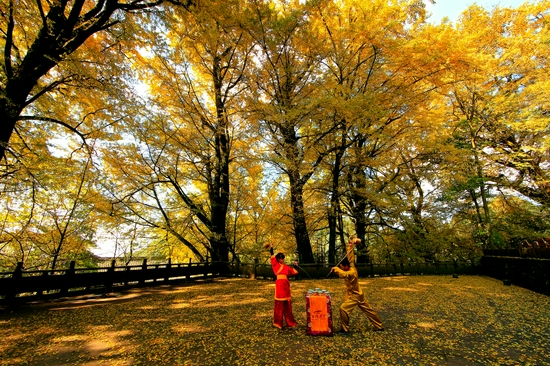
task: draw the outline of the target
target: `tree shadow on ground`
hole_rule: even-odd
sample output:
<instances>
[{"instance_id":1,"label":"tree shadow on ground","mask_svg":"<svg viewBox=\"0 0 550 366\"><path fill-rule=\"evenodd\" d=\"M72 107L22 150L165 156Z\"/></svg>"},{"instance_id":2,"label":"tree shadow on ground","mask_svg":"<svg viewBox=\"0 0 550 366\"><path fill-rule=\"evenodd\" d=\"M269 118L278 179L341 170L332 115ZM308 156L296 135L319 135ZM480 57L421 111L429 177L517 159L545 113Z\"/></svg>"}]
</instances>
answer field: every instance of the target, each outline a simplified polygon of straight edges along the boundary
<instances>
[{"instance_id":1,"label":"tree shadow on ground","mask_svg":"<svg viewBox=\"0 0 550 366\"><path fill-rule=\"evenodd\" d=\"M351 313L352 334L348 336L314 337L306 335L305 294L309 288L323 288L331 292L335 331L339 328L338 306L342 303L345 291L343 281L336 279L291 281L294 314L299 324L298 330L278 330L272 326L274 282L267 280L257 280L222 278L201 283L138 289L105 297L81 298L60 302L29 305L0 312L0 365L250 365L350 365L354 364L405 365L550 364L550 313L550 298L515 286L504 286L501 281L479 276L462 276L456 279L445 276L396 276L361 279L361 283L373 308L378 312L386 328L385 332L374 332L366 317L357 309Z\"/></svg>"}]
</instances>

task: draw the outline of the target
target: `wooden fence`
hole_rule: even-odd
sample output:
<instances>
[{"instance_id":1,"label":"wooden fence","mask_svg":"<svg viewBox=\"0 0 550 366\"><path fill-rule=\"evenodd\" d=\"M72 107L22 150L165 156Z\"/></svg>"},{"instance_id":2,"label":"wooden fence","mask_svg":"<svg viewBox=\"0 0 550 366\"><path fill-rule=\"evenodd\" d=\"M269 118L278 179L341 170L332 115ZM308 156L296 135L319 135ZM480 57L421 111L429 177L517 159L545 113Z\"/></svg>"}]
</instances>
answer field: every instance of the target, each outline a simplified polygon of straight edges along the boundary
<instances>
[{"instance_id":1,"label":"wooden fence","mask_svg":"<svg viewBox=\"0 0 550 366\"><path fill-rule=\"evenodd\" d=\"M457 262L437 262L433 263L409 263L387 264L357 264L356 266L360 277L370 277L396 275L423 275L431 274L435 275L452 274L476 274L476 269L471 263ZM260 264L258 262L251 264L241 264L237 263L225 264L227 268L224 272L229 273L234 276L241 276L253 278L274 278L273 272L269 264ZM299 274L295 279L320 279L327 278L332 266L320 264L301 264L299 268Z\"/></svg>"},{"instance_id":2,"label":"wooden fence","mask_svg":"<svg viewBox=\"0 0 550 366\"><path fill-rule=\"evenodd\" d=\"M176 281L191 280L228 274L221 272L227 268L215 262L191 263L182 263L174 264L169 261L164 264L148 264L146 258L141 265L116 266L113 260L110 267L98 268L75 268L75 262L71 262L69 269L54 270L24 271L20 262L14 272L0 273L0 302L20 302L96 293L106 293L116 290L139 286L148 286L159 283L166 284Z\"/></svg>"},{"instance_id":3,"label":"wooden fence","mask_svg":"<svg viewBox=\"0 0 550 366\"><path fill-rule=\"evenodd\" d=\"M517 256L500 256L484 255L481 259L481 274L502 280L507 285L512 284L529 289L543 294L550 295L550 259L540 258L525 258Z\"/></svg>"},{"instance_id":4,"label":"wooden fence","mask_svg":"<svg viewBox=\"0 0 550 366\"><path fill-rule=\"evenodd\" d=\"M53 270L25 271L19 263L14 272L0 273L0 302L9 303L16 303L98 293L106 293L134 287L173 283L177 281L188 281L221 276L272 279L274 275L270 265L257 262L251 264L210 262L194 263L182 263L148 264L146 259L141 265L116 266L116 262L112 261L110 267L96 268L75 268L75 262L71 262L69 269ZM475 267L468 263L439 262L441 263L383 264L357 264L360 277L393 275L452 274L475 274ZM332 266L317 264L304 264L299 267L299 275L294 279L326 279Z\"/></svg>"}]
</instances>

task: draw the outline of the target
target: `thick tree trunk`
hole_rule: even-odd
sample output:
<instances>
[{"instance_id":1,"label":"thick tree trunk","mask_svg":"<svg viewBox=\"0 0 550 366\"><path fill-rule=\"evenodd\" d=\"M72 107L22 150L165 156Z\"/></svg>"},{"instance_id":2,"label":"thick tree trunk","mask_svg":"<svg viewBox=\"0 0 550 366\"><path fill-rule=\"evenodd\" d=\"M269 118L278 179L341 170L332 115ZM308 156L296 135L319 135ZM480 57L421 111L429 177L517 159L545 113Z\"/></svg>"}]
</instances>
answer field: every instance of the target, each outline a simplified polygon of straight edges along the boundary
<instances>
[{"instance_id":1,"label":"thick tree trunk","mask_svg":"<svg viewBox=\"0 0 550 366\"><path fill-rule=\"evenodd\" d=\"M359 251L366 252L366 244L364 240L365 236L366 236L367 224L365 213L367 209L367 202L362 195L366 188L366 183L363 171L361 168L355 168L350 177L350 185L352 188L351 198L352 204L352 214L355 221L355 226L356 236L361 239L361 243L357 247ZM358 254L356 258L357 263L369 263L369 258L368 254Z\"/></svg>"},{"instance_id":2,"label":"thick tree trunk","mask_svg":"<svg viewBox=\"0 0 550 366\"><path fill-rule=\"evenodd\" d=\"M307 226L304 207L303 196L303 188L308 179L311 174L302 176L300 169L302 162L298 140L292 123L287 123L279 127L284 140L283 146L284 154L286 161L286 168L285 170L289 180L291 205L293 216L293 226L299 260L303 263L315 263Z\"/></svg>"},{"instance_id":3,"label":"thick tree trunk","mask_svg":"<svg viewBox=\"0 0 550 366\"><path fill-rule=\"evenodd\" d=\"M0 96L0 121L3 121L0 125L0 161L5 157L6 150L20 115L25 106L26 99L36 82L32 80L23 80L19 78L14 78L8 81L5 88L1 89Z\"/></svg>"},{"instance_id":4,"label":"thick tree trunk","mask_svg":"<svg viewBox=\"0 0 550 366\"><path fill-rule=\"evenodd\" d=\"M365 213L367 206L365 200L361 198L357 202L353 213L355 221L355 226L356 236L361 239L361 243L357 246L358 252L356 259L357 263L369 263L369 255L365 253L367 247L364 239L366 236L367 226L367 222L365 217Z\"/></svg>"},{"instance_id":5,"label":"thick tree trunk","mask_svg":"<svg viewBox=\"0 0 550 366\"><path fill-rule=\"evenodd\" d=\"M315 263L312 251L311 244L307 228L303 200L303 186L300 182L296 180L296 177L289 176L290 181L291 203L293 214L293 218L294 232L297 245L297 249L300 261L304 263Z\"/></svg>"},{"instance_id":6,"label":"thick tree trunk","mask_svg":"<svg viewBox=\"0 0 550 366\"><path fill-rule=\"evenodd\" d=\"M3 122L0 125L0 160L4 159L6 152L10 139L15 127L19 113L14 114L10 112L6 106L5 100L0 100L0 118Z\"/></svg>"},{"instance_id":7,"label":"thick tree trunk","mask_svg":"<svg viewBox=\"0 0 550 366\"><path fill-rule=\"evenodd\" d=\"M211 209L212 236L211 240L212 254L212 259L218 261L228 262L230 249L229 242L227 238L226 230L227 210L228 212L230 193L229 172L230 150L230 140L228 136L229 121L225 112L225 105L222 95L223 78L221 68L221 58L215 57L213 61L213 81L215 93L216 113L216 125L214 129L215 136L214 140L215 144L215 168L209 190Z\"/></svg>"},{"instance_id":8,"label":"thick tree trunk","mask_svg":"<svg viewBox=\"0 0 550 366\"><path fill-rule=\"evenodd\" d=\"M226 221L228 204L226 199L224 199L221 195L211 201L212 209L212 216L211 221L212 225L210 229L211 231L211 237L210 241L212 250L212 260L219 261L228 262L230 249L226 233Z\"/></svg>"},{"instance_id":9,"label":"thick tree trunk","mask_svg":"<svg viewBox=\"0 0 550 366\"><path fill-rule=\"evenodd\" d=\"M338 216L340 213L339 207L340 201L339 191L341 167L341 158L343 154L343 150L336 153L332 173L332 178L330 204L328 215L329 236L329 240L328 263L332 264L336 264L336 245Z\"/></svg>"}]
</instances>

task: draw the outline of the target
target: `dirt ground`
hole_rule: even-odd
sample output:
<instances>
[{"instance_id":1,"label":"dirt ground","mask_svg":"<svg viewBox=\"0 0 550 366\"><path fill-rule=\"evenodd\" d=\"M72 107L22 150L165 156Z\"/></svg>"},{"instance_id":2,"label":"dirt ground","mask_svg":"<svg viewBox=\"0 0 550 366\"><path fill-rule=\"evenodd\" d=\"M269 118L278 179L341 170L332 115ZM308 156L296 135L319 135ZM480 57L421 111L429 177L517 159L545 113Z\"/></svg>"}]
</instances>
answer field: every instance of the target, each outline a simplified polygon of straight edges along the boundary
<instances>
[{"instance_id":1,"label":"dirt ground","mask_svg":"<svg viewBox=\"0 0 550 366\"><path fill-rule=\"evenodd\" d=\"M315 337L306 334L305 294L309 288L322 288L331 292L335 331L339 329L339 307L346 291L341 279L291 281L294 315L299 324L297 330L278 330L272 326L274 285L273 281L226 278L182 285L137 289L126 292L28 305L0 310L0 365L311 365L550 365L550 297L514 286L503 286L502 281L480 276L394 276L362 279L361 284L371 305L378 313L384 324L385 332L373 332L368 320L358 309L352 311L351 322L352 331L349 336Z\"/></svg>"}]
</instances>

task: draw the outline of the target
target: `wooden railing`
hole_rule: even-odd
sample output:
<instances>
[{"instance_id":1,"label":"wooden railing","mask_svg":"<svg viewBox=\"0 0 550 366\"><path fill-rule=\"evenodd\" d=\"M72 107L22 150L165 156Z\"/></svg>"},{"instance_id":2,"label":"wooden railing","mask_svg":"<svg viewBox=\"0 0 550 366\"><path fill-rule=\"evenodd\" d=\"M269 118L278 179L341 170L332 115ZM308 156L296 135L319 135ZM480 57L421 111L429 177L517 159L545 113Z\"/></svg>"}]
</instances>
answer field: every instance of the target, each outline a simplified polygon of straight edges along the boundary
<instances>
[{"instance_id":1,"label":"wooden railing","mask_svg":"<svg viewBox=\"0 0 550 366\"><path fill-rule=\"evenodd\" d=\"M550 259L542 258L528 258L516 256L504 256L484 255L481 259L481 274L502 280L507 285L513 284L522 287L550 296Z\"/></svg>"},{"instance_id":2,"label":"wooden railing","mask_svg":"<svg viewBox=\"0 0 550 366\"><path fill-rule=\"evenodd\" d=\"M110 267L100 268L75 268L75 262L71 262L69 269L53 270L25 271L20 262L13 272L0 273L0 301L7 302L18 302L94 293L107 293L118 289L162 283L166 284L171 282L185 280L193 280L221 275L227 273L221 273L226 267L214 262L190 263L180 263L176 264L169 261L164 264L148 264L146 259L141 265L117 266L113 260Z\"/></svg>"},{"instance_id":3,"label":"wooden railing","mask_svg":"<svg viewBox=\"0 0 550 366\"><path fill-rule=\"evenodd\" d=\"M471 263L455 262L414 263L381 264L357 264L356 266L360 277L370 277L394 275L416 275L431 274L435 275L452 274L476 274L476 269ZM224 265L228 268L223 272L230 273L235 276L243 276L253 278L274 278L273 272L269 264L260 264L258 262L250 264L234 263ZM327 278L330 271L333 266L320 264L300 264L298 269L299 273L296 279L320 279Z\"/></svg>"},{"instance_id":4,"label":"wooden railing","mask_svg":"<svg viewBox=\"0 0 550 366\"><path fill-rule=\"evenodd\" d=\"M192 263L180 263L150 264L145 259L141 265L129 265L117 266L113 260L110 267L98 268L75 268L75 262L71 262L69 269L29 271L24 270L20 263L13 272L0 273L0 302L9 303L17 303L96 293L107 293L134 287L173 283L177 281L189 281L220 276L273 279L274 275L270 265L257 262L251 264L210 262ZM393 275L450 274L475 274L475 268L469 263L438 262L440 263L356 264L360 277ZM320 264L302 264L299 268L299 275L294 279L326 279L332 266Z\"/></svg>"}]
</instances>

